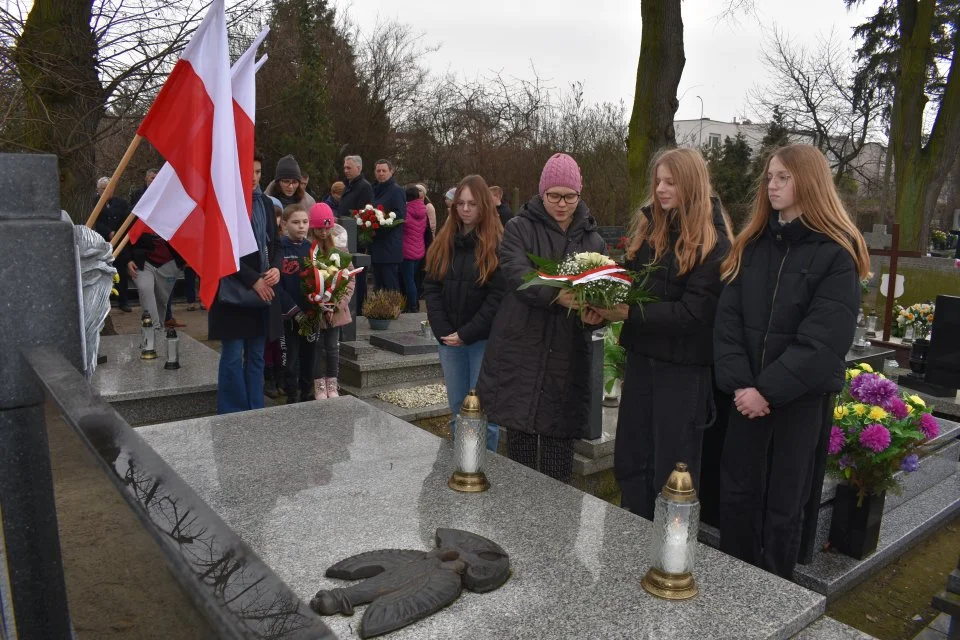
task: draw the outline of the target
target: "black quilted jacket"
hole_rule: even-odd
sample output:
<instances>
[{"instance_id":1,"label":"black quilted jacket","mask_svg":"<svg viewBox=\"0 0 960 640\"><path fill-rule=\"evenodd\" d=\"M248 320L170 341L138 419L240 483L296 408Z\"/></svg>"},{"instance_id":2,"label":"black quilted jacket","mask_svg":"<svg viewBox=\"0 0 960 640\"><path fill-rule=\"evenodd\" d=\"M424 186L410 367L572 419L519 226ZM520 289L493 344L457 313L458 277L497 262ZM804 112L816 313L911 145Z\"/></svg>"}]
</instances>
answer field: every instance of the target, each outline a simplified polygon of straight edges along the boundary
<instances>
[{"instance_id":1,"label":"black quilted jacket","mask_svg":"<svg viewBox=\"0 0 960 640\"><path fill-rule=\"evenodd\" d=\"M755 387L774 408L806 395L821 395L842 389L845 356L853 341L860 298L860 288L855 264L849 253L824 234L812 230L799 219L781 227L775 211L765 232L745 248L740 274L723 290L716 318L714 340L716 385L727 394L740 388Z\"/></svg>"}]
</instances>

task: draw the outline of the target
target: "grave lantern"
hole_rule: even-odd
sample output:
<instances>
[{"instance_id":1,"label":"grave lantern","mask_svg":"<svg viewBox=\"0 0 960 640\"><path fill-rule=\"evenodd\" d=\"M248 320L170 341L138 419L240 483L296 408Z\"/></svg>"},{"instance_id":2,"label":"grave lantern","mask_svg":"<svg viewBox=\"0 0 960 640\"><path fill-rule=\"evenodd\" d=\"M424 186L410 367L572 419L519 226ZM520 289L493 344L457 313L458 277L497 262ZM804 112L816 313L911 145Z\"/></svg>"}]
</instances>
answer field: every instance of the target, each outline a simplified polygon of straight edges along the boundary
<instances>
[{"instance_id":1,"label":"grave lantern","mask_svg":"<svg viewBox=\"0 0 960 640\"><path fill-rule=\"evenodd\" d=\"M145 311L142 317L141 334L141 353L140 358L146 360L156 359L158 357L155 348L155 333L153 323L149 314Z\"/></svg>"},{"instance_id":2,"label":"grave lantern","mask_svg":"<svg viewBox=\"0 0 960 640\"><path fill-rule=\"evenodd\" d=\"M471 390L464 400L455 422L453 443L455 470L448 482L448 487L461 492L481 492L489 489L489 483L483 471L486 451L487 430L488 425L475 390Z\"/></svg>"},{"instance_id":3,"label":"grave lantern","mask_svg":"<svg viewBox=\"0 0 960 640\"><path fill-rule=\"evenodd\" d=\"M180 368L179 357L179 338L175 329L171 328L166 331L167 349L167 361L165 364L164 368L168 370L175 370Z\"/></svg>"},{"instance_id":4,"label":"grave lantern","mask_svg":"<svg viewBox=\"0 0 960 640\"><path fill-rule=\"evenodd\" d=\"M699 522L700 506L687 465L678 462L656 500L651 548L652 565L642 581L643 588L653 595L670 600L682 600L694 597L699 592L693 577Z\"/></svg>"}]
</instances>

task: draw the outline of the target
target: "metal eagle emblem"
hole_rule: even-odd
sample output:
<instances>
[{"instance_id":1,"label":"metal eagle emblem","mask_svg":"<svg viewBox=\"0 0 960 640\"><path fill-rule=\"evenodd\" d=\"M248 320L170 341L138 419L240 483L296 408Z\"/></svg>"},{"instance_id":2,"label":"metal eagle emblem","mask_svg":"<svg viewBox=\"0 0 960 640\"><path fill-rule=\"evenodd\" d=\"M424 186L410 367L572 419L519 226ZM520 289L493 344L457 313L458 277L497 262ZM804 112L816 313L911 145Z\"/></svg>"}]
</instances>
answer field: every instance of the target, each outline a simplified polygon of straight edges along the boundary
<instances>
[{"instance_id":1,"label":"metal eagle emblem","mask_svg":"<svg viewBox=\"0 0 960 640\"><path fill-rule=\"evenodd\" d=\"M462 530L439 528L435 536L437 548L427 552L422 551L389 549L362 553L345 559L328 568L325 574L328 578L364 581L351 586L318 591L310 602L311 609L322 615L344 614L353 615L355 606L371 603L363 615L358 633L361 638L369 638L396 630L426 617L455 601L464 587L476 593L484 593L500 587L510 576L509 556L499 545L481 536Z\"/></svg>"}]
</instances>

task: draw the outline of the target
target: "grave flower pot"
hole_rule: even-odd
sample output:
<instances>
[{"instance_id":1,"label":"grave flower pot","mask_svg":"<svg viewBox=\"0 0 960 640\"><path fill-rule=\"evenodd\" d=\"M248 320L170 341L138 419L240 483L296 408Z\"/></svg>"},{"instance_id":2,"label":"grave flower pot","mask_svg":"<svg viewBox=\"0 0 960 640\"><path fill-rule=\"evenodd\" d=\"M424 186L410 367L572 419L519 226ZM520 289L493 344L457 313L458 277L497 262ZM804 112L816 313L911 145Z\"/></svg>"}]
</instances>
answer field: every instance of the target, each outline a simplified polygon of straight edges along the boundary
<instances>
[{"instance_id":1,"label":"grave flower pot","mask_svg":"<svg viewBox=\"0 0 960 640\"><path fill-rule=\"evenodd\" d=\"M391 319L372 318L368 318L369 325L372 330L387 330L389 327Z\"/></svg>"},{"instance_id":2,"label":"grave flower pot","mask_svg":"<svg viewBox=\"0 0 960 640\"><path fill-rule=\"evenodd\" d=\"M929 346L929 340L925 338L916 338L912 345L909 359L911 371L919 376L925 374L928 356Z\"/></svg>"},{"instance_id":3,"label":"grave flower pot","mask_svg":"<svg viewBox=\"0 0 960 640\"><path fill-rule=\"evenodd\" d=\"M833 502L833 511L829 537L831 547L844 554L860 560L874 552L877 548L885 499L885 491L877 494L868 493L858 507L858 490L849 484L838 484Z\"/></svg>"}]
</instances>

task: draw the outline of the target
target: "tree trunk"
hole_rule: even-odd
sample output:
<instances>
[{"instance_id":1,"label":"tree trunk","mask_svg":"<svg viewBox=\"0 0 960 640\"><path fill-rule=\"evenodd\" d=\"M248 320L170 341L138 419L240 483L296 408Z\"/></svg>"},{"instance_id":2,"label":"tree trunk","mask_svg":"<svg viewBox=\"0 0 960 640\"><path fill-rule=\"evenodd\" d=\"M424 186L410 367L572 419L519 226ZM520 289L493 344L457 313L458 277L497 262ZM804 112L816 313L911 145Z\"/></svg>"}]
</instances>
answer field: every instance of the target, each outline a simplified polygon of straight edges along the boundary
<instances>
[{"instance_id":1,"label":"tree trunk","mask_svg":"<svg viewBox=\"0 0 960 640\"><path fill-rule=\"evenodd\" d=\"M960 67L956 61L960 50L960 29L954 33L953 54L942 99L928 142L924 146L922 135L923 113L927 101L925 90L932 43L931 32L935 7L935 0L897 0L900 28L899 76L894 95L890 142L894 157L896 194L895 215L901 226L900 246L905 249L922 250L926 245L927 223L932 218L941 187L950 168L949 160L960 143Z\"/></svg>"},{"instance_id":2,"label":"tree trunk","mask_svg":"<svg viewBox=\"0 0 960 640\"><path fill-rule=\"evenodd\" d=\"M662 148L676 144L673 122L679 103L676 94L685 63L683 40L683 28L680 0L641 0L642 34L634 101L628 133L628 173L631 210L639 207L647 196L650 186L648 173L650 160Z\"/></svg>"},{"instance_id":3,"label":"tree trunk","mask_svg":"<svg viewBox=\"0 0 960 640\"><path fill-rule=\"evenodd\" d=\"M56 154L59 160L61 204L77 222L89 215L95 189L95 153L93 141L103 113L103 90L98 78L96 64L97 46L90 26L92 0L37 0L30 11L15 53L18 74L25 87L25 120L20 145L23 150Z\"/></svg>"},{"instance_id":4,"label":"tree trunk","mask_svg":"<svg viewBox=\"0 0 960 640\"><path fill-rule=\"evenodd\" d=\"M890 200L891 180L893 173L893 163L892 144L888 143L885 155L885 160L879 207L881 224L892 225L894 218L891 211Z\"/></svg>"}]
</instances>

